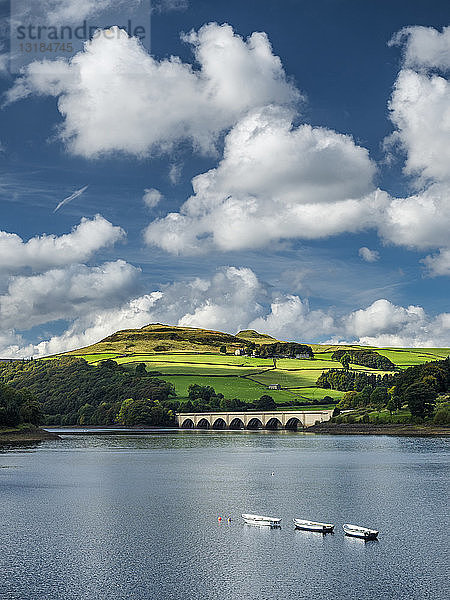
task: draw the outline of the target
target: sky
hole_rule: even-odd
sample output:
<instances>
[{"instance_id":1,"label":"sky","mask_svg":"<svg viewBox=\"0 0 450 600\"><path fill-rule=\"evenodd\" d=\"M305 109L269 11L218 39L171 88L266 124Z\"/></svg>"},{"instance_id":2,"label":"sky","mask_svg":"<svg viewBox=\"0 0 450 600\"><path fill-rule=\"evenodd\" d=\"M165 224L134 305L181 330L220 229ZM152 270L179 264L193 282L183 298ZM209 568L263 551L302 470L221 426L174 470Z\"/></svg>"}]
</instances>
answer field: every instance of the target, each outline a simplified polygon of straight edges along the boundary
<instances>
[{"instance_id":1,"label":"sky","mask_svg":"<svg viewBox=\"0 0 450 600\"><path fill-rule=\"evenodd\" d=\"M232 333L251 328L283 339L305 342L427 347L450 346L450 26L450 7L446 1L269 0L228 1L148 0L15 0L0 3L0 358L40 357L89 345L120 329L137 328L155 322L214 329ZM79 40L73 32L81 24L93 25L93 36ZM71 28L73 43L69 49L67 28ZM38 24L46 28L37 40Z\"/></svg>"}]
</instances>

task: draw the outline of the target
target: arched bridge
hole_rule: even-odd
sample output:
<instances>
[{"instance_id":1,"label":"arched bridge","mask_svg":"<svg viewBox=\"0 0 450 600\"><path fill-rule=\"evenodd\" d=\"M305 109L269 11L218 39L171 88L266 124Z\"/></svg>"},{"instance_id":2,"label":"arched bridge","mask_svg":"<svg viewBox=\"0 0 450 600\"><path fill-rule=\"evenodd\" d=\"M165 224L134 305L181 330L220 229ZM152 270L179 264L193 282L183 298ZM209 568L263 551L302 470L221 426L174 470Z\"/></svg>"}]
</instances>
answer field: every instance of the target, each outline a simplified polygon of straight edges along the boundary
<instances>
[{"instance_id":1,"label":"arched bridge","mask_svg":"<svg viewBox=\"0 0 450 600\"><path fill-rule=\"evenodd\" d=\"M323 410L319 411L274 411L218 412L196 413L176 413L176 422L180 428L199 429L270 429L274 430L279 429L287 429L294 430L307 427L314 425L317 421L321 422L329 420L332 415L333 410Z\"/></svg>"}]
</instances>

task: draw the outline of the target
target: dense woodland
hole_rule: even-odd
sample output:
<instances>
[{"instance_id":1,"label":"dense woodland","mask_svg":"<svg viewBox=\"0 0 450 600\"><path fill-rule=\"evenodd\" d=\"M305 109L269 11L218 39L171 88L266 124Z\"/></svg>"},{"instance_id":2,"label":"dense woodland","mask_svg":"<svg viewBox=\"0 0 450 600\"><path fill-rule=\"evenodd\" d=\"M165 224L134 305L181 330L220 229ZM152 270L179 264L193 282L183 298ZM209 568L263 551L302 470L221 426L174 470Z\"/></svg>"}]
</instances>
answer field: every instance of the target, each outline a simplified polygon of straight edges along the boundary
<instances>
[{"instance_id":1,"label":"dense woodland","mask_svg":"<svg viewBox=\"0 0 450 600\"><path fill-rule=\"evenodd\" d=\"M72 425L107 424L122 423L126 425L144 423L155 425L168 424L173 421L173 416L166 404L176 394L171 384L153 377L142 367L132 371L123 368L110 359L93 368L83 358L65 357L57 360L21 361L13 361L0 364L0 381L7 384L7 388L27 395L39 404L42 415L41 423L49 425Z\"/></svg>"},{"instance_id":2,"label":"dense woodland","mask_svg":"<svg viewBox=\"0 0 450 600\"><path fill-rule=\"evenodd\" d=\"M264 345L247 344L252 347L255 355L262 358L279 357L294 358L298 355L307 355L311 358L313 358L314 354L310 346L293 342L279 342L271 344L262 344Z\"/></svg>"},{"instance_id":3,"label":"dense woodland","mask_svg":"<svg viewBox=\"0 0 450 600\"><path fill-rule=\"evenodd\" d=\"M371 373L367 374L363 372L339 369L332 369L322 373L316 381L316 385L323 388L344 391L361 391L367 386L374 388L378 386L388 386L392 385L392 380L393 376L388 374L382 375Z\"/></svg>"},{"instance_id":4,"label":"dense woodland","mask_svg":"<svg viewBox=\"0 0 450 600\"><path fill-rule=\"evenodd\" d=\"M21 423L39 424L42 420L42 414L41 405L35 397L27 389L17 390L11 386L0 383L0 427L15 427Z\"/></svg>"},{"instance_id":5,"label":"dense woodland","mask_svg":"<svg viewBox=\"0 0 450 600\"><path fill-rule=\"evenodd\" d=\"M450 424L450 359L435 361L411 367L395 374L383 376L343 370L331 370L322 374L317 381L317 385L328 388L342 390L347 392L339 403L337 413L341 409L352 409L360 410L360 416L368 419L369 410L380 410L385 408L392 414L406 408L417 422L433 418L433 422L437 424ZM347 417L352 420L356 419L356 414L352 414Z\"/></svg>"},{"instance_id":6,"label":"dense woodland","mask_svg":"<svg viewBox=\"0 0 450 600\"><path fill-rule=\"evenodd\" d=\"M388 358L370 349L356 350L337 350L331 355L331 359L343 363L344 368L348 368L350 362L351 363L375 369L383 370L387 371L396 369L395 364L391 362Z\"/></svg>"}]
</instances>

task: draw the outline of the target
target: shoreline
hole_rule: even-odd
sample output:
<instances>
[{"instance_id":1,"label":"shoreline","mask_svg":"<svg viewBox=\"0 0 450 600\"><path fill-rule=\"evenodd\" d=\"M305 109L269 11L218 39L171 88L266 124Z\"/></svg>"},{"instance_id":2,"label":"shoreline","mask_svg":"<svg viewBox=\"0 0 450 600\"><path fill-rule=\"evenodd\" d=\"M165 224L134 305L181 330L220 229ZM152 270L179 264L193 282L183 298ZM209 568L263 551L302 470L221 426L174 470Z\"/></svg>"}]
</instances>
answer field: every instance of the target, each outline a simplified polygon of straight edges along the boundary
<instances>
[{"instance_id":1,"label":"shoreline","mask_svg":"<svg viewBox=\"0 0 450 600\"><path fill-rule=\"evenodd\" d=\"M385 435L404 436L427 437L446 437L450 436L450 427L438 426L428 426L408 424L385 424L357 423L353 424L345 423L340 424L327 422L324 422L310 427L304 430L309 433L335 435Z\"/></svg>"},{"instance_id":2,"label":"shoreline","mask_svg":"<svg viewBox=\"0 0 450 600\"><path fill-rule=\"evenodd\" d=\"M106 425L90 425L86 426L76 425L70 426L42 426L45 428L45 432L60 438L61 435L144 435L155 432L166 431L181 431L179 427L161 426L137 426L133 427Z\"/></svg>"},{"instance_id":3,"label":"shoreline","mask_svg":"<svg viewBox=\"0 0 450 600\"><path fill-rule=\"evenodd\" d=\"M450 427L436 426L428 426L408 424L369 424L359 423L353 424L323 422L297 431L301 433L324 435L385 435L423 437L450 437ZM181 429L177 427L163 427L155 426L137 427L97 426L80 426L54 427L55 431L42 431L53 439L58 438L63 435L146 435L159 432L164 433L174 431L213 431L218 432L222 430L204 429ZM255 432L269 430L253 430ZM270 430L275 434L277 430ZM41 439L50 439L48 436ZM0 433L0 444L1 442L1 431ZM287 430L278 430L282 432Z\"/></svg>"},{"instance_id":4,"label":"shoreline","mask_svg":"<svg viewBox=\"0 0 450 600\"><path fill-rule=\"evenodd\" d=\"M166 427L162 428L157 426L137 427L132 428L112 426L79 426L55 427L55 431L48 431L47 428L30 426L26 428L0 428L0 446L4 446L37 443L47 440L58 440L64 435L146 435L157 432L186 431L176 427ZM408 424L374 424L358 423L352 424L344 423L340 424L327 422L323 422L298 431L304 433L320 435L386 435L408 437L450 437L450 427L428 426ZM219 430L204 430L208 431L221 431Z\"/></svg>"},{"instance_id":5,"label":"shoreline","mask_svg":"<svg viewBox=\"0 0 450 600\"><path fill-rule=\"evenodd\" d=\"M46 431L39 427L30 426L30 427L21 429L17 428L0 428L0 446L7 445L15 445L31 443L37 443L45 440L60 439L60 436L55 433Z\"/></svg>"}]
</instances>

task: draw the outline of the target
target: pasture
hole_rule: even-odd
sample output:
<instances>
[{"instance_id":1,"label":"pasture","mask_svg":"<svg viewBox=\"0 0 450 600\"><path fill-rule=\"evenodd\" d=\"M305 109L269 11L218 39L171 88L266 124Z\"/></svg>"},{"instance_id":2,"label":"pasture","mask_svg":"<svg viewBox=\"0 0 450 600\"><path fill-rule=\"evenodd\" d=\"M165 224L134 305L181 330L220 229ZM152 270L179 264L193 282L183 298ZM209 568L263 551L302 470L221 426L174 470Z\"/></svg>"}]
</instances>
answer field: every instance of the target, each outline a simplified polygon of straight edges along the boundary
<instances>
[{"instance_id":1,"label":"pasture","mask_svg":"<svg viewBox=\"0 0 450 600\"><path fill-rule=\"evenodd\" d=\"M426 362L445 359L450 354L450 348L440 348L436 349L430 348L425 348L421 349L417 348L372 348L380 354L387 357L399 368L406 368Z\"/></svg>"},{"instance_id":2,"label":"pasture","mask_svg":"<svg viewBox=\"0 0 450 600\"><path fill-rule=\"evenodd\" d=\"M316 380L324 370L341 367L340 363L327 359L314 360L300 359L277 359L275 369L273 359L209 353L184 353L175 352L169 353L124 355L100 354L81 355L83 358L87 357L94 366L107 358L112 358L119 364L132 368L139 363L144 363L148 371L160 373L159 377L174 384L178 398L186 398L190 384L209 385L227 398L238 398L247 402L254 401L264 394L270 394L277 403L297 400L301 402L311 400L321 400L326 396L339 399L344 393L315 387ZM282 389L278 390L269 389L269 385L279 384Z\"/></svg>"},{"instance_id":3,"label":"pasture","mask_svg":"<svg viewBox=\"0 0 450 600\"><path fill-rule=\"evenodd\" d=\"M174 351L170 352L132 353L76 353L95 367L105 360L111 359L129 368L134 368L137 363L145 363L147 371L160 373L160 378L174 384L178 398L187 398L189 384L210 385L227 398L238 398L247 402L254 401L264 394L269 394L279 403L297 400L301 402L308 401L320 401L326 396L339 400L344 392L315 387L316 381L323 371L335 368L342 369L342 364L330 358L337 346L314 345L315 359L278 359L243 356L214 352ZM435 349L421 348L372 348L389 359L400 369L429 361L442 359L449 355L450 349L446 348ZM383 375L385 372L358 365L351 365L352 370ZM269 385L279 385L282 389L269 389Z\"/></svg>"}]
</instances>

